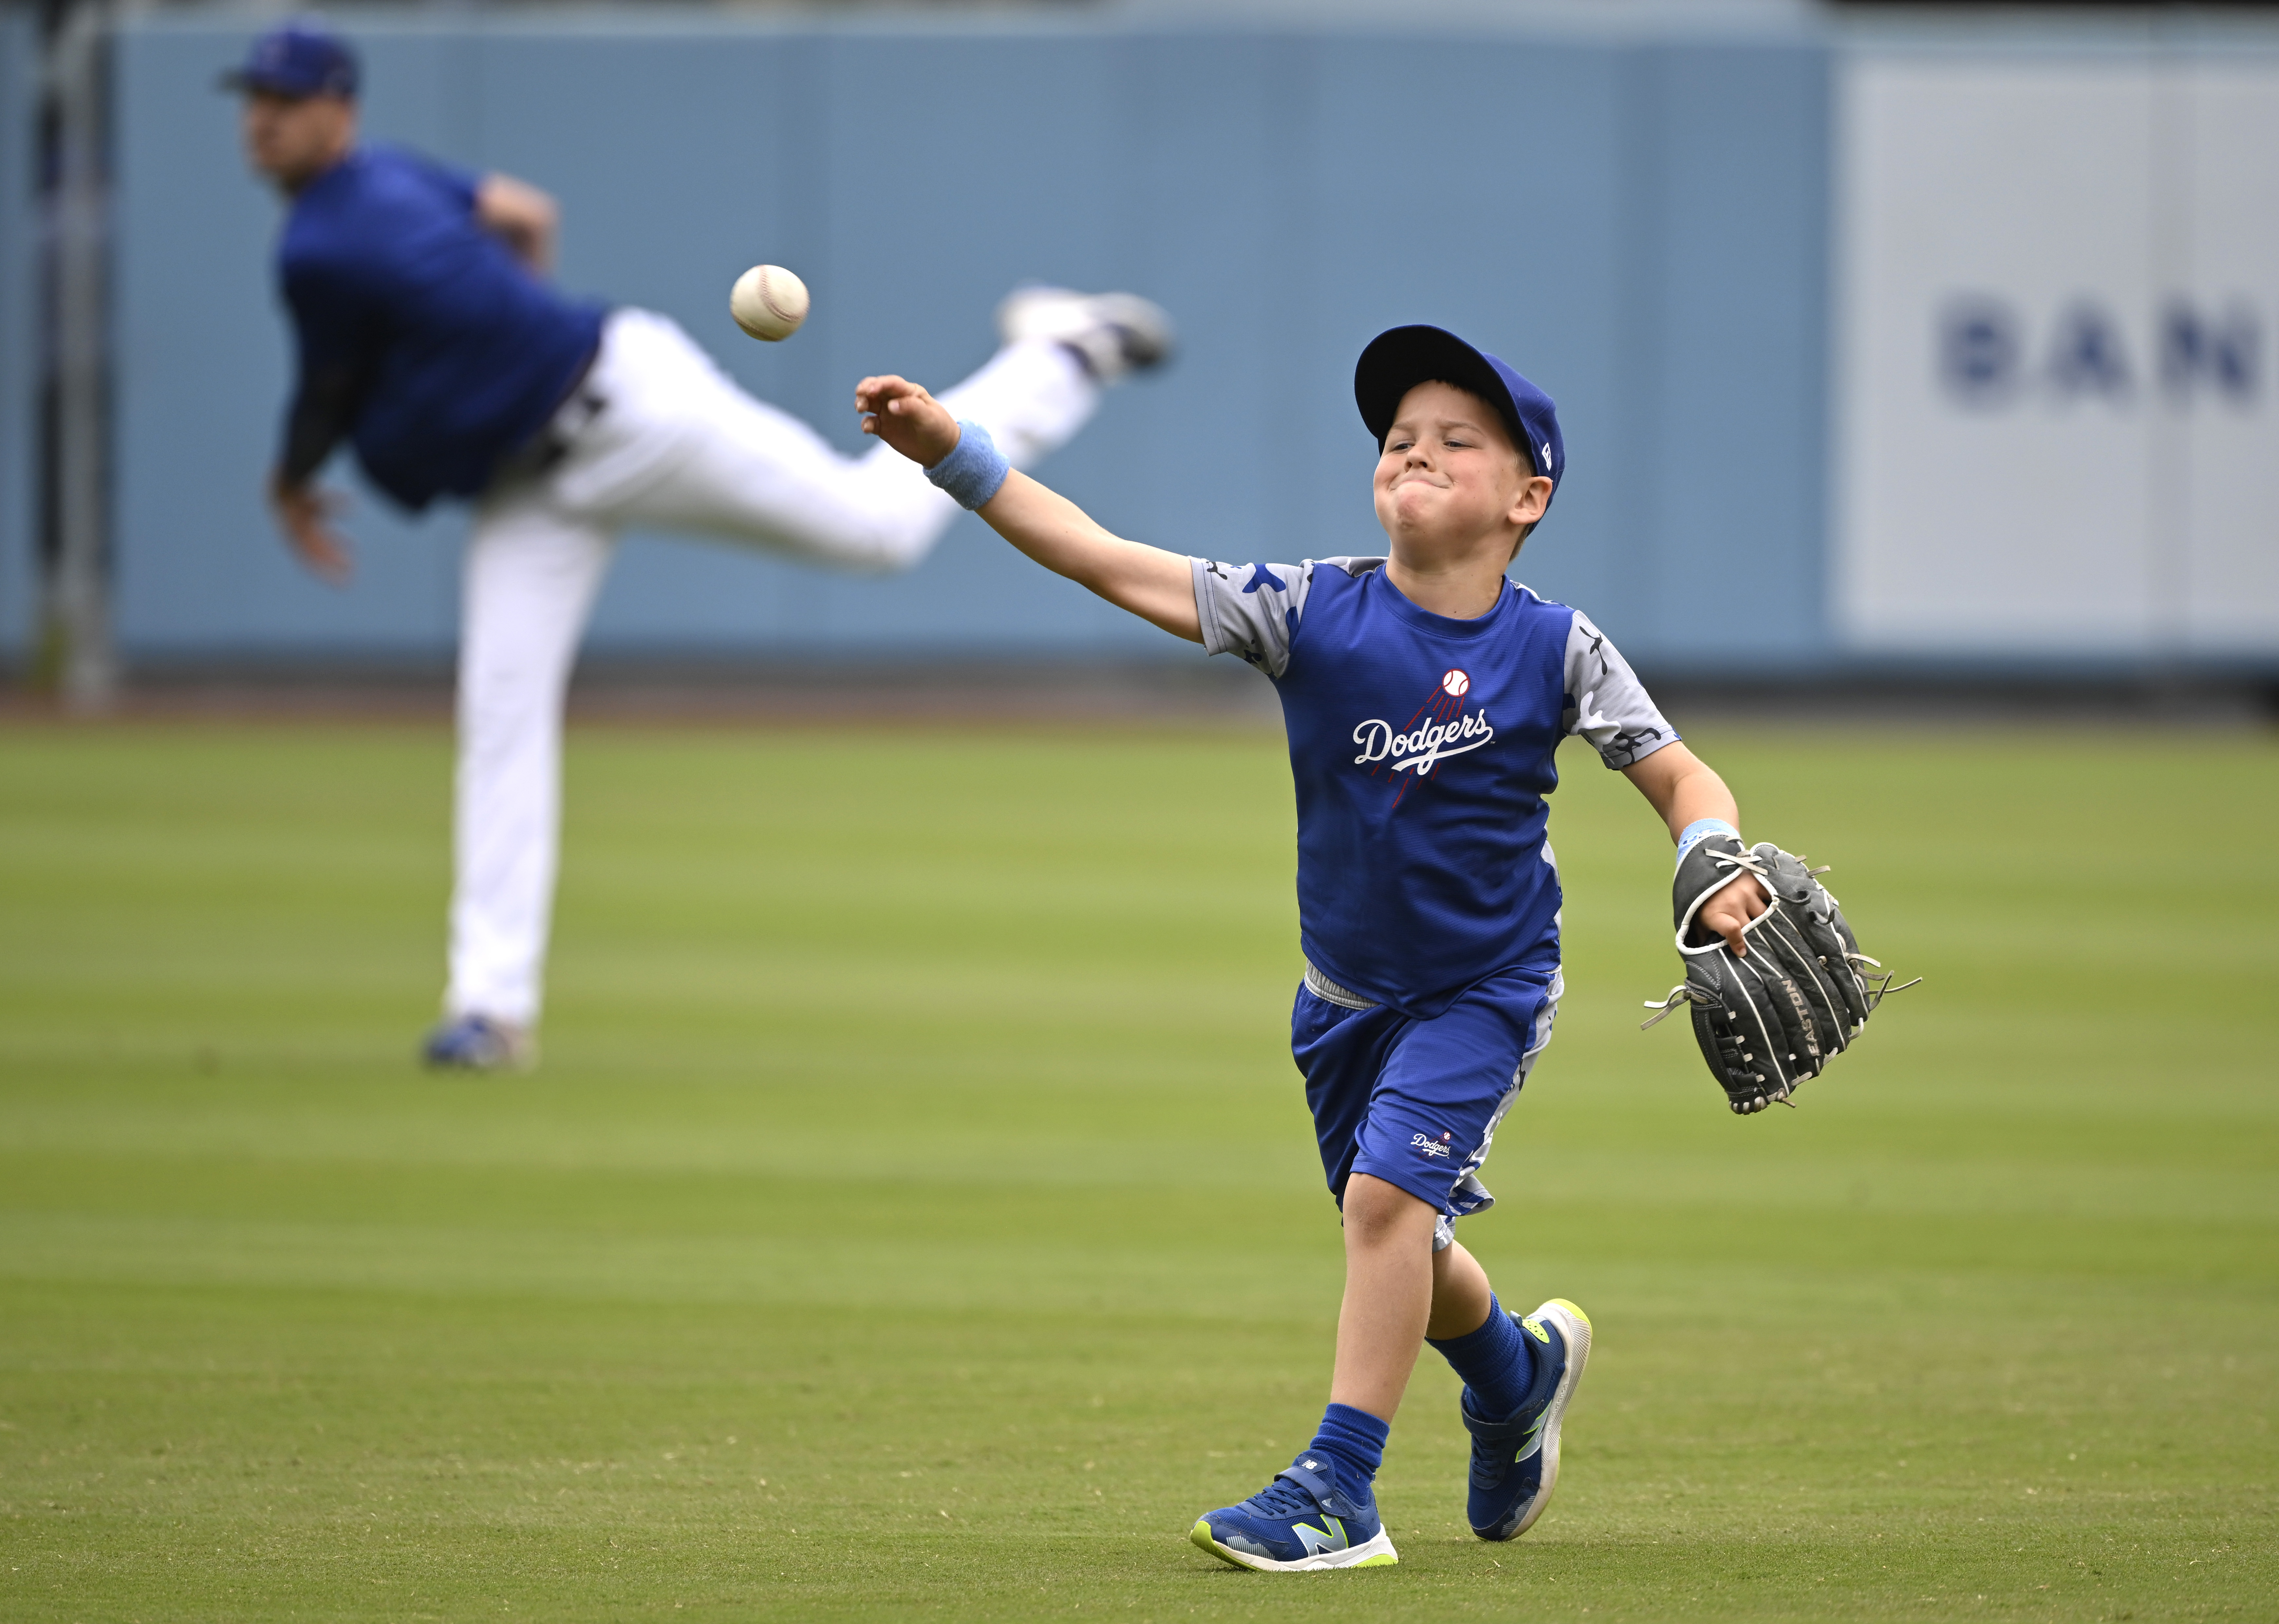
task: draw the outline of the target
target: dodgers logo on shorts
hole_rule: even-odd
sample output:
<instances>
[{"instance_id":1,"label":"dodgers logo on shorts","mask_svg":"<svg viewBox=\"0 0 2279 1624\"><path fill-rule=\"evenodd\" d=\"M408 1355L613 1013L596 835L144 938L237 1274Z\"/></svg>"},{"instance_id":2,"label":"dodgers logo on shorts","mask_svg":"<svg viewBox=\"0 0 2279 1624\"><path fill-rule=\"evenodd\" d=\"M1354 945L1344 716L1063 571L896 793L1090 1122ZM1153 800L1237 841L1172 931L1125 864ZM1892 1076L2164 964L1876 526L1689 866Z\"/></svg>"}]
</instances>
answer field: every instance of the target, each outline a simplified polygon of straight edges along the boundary
<instances>
[{"instance_id":1,"label":"dodgers logo on shorts","mask_svg":"<svg viewBox=\"0 0 2279 1624\"><path fill-rule=\"evenodd\" d=\"M1411 1145L1427 1159L1448 1159L1452 1153L1451 1146L1454 1134L1450 1131L1444 1131L1437 1140L1422 1132L1412 1133Z\"/></svg>"},{"instance_id":2,"label":"dodgers logo on shorts","mask_svg":"<svg viewBox=\"0 0 2279 1624\"><path fill-rule=\"evenodd\" d=\"M1485 708L1467 711L1465 703L1473 686L1469 675L1462 669L1447 670L1416 711L1399 728L1381 718L1364 721L1354 729L1353 741L1361 747L1354 764L1368 768L1373 779L1381 776L1401 782L1395 805L1406 795L1408 785L1428 778L1443 760L1482 747L1496 737Z\"/></svg>"}]
</instances>

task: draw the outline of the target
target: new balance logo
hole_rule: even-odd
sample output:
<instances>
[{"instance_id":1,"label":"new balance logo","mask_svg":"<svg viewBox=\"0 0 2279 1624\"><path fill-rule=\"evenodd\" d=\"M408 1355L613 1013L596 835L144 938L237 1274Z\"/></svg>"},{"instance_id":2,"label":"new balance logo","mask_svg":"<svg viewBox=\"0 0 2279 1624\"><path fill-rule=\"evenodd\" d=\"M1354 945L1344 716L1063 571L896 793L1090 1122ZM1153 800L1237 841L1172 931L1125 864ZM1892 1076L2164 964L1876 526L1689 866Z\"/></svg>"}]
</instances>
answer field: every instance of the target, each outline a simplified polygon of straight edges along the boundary
<instances>
[{"instance_id":1,"label":"new balance logo","mask_svg":"<svg viewBox=\"0 0 2279 1624\"><path fill-rule=\"evenodd\" d=\"M1523 1445L1515 1456L1515 1462L1524 1460L1534 1455L1541 1447L1543 1432L1550 1409L1546 1404L1523 1439Z\"/></svg>"},{"instance_id":2,"label":"new balance logo","mask_svg":"<svg viewBox=\"0 0 2279 1624\"><path fill-rule=\"evenodd\" d=\"M1323 1521L1326 1527L1319 1528L1301 1523L1293 1524L1293 1532L1300 1540L1309 1557L1347 1548L1348 1540L1339 1520L1324 1514Z\"/></svg>"}]
</instances>

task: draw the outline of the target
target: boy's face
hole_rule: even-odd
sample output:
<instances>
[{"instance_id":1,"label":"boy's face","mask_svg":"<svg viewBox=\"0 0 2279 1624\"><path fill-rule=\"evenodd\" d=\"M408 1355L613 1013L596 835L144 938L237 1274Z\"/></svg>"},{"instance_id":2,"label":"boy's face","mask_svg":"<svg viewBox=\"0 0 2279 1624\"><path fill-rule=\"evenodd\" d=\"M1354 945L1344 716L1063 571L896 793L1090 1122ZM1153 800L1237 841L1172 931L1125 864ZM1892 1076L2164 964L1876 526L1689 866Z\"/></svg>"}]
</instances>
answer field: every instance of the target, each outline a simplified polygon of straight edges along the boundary
<instances>
[{"instance_id":1,"label":"boy's face","mask_svg":"<svg viewBox=\"0 0 2279 1624\"><path fill-rule=\"evenodd\" d=\"M1515 550L1519 529L1542 517L1553 482L1536 474L1510 438L1500 415L1486 401L1453 385L1434 381L1416 385L1405 395L1382 449L1374 480L1375 506L1380 523L1393 541L1441 551L1467 549L1496 536Z\"/></svg>"}]
</instances>

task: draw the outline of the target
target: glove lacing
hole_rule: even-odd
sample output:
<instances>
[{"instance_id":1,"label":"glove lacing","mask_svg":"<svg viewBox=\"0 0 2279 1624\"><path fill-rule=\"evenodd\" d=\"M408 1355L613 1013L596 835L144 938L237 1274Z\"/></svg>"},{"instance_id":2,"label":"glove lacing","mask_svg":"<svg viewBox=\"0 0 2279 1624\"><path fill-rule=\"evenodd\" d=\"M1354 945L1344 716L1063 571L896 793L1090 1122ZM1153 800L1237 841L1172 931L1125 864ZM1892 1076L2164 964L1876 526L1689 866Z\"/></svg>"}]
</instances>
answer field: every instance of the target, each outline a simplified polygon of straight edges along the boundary
<instances>
[{"instance_id":1,"label":"glove lacing","mask_svg":"<svg viewBox=\"0 0 2279 1624\"><path fill-rule=\"evenodd\" d=\"M1894 971L1871 977L1859 968L1865 965L1881 972L1881 962L1862 953L1848 952L1844 954L1854 975L1866 988L1868 1010L1871 1014L1888 995L1910 989L1924 980L1920 975L1903 984L1893 984ZM1640 1023L1639 1030L1646 1030L1692 1003L1722 1007L1722 1000L1711 990L1694 988L1690 983L1681 982L1661 1000L1645 1000L1642 1007L1658 1012Z\"/></svg>"},{"instance_id":2,"label":"glove lacing","mask_svg":"<svg viewBox=\"0 0 2279 1624\"><path fill-rule=\"evenodd\" d=\"M1894 971L1873 977L1861 969L1862 965L1882 972L1880 961L1863 953L1850 950L1844 954L1851 971L1864 989L1869 1014L1878 1007L1885 996L1919 985L1923 978L1919 976L1904 984L1893 984ZM1662 1000L1645 1000L1642 1007L1658 1012L1641 1023L1639 1030L1645 1031L1692 1003L1722 1007L1722 1000L1715 992L1681 981ZM1762 860L1750 848L1737 854L1712 850L1711 861L1726 868L1746 871L1768 883L1773 878ZM1765 887L1772 901L1762 919L1776 912L1780 900L1769 882ZM1806 866L1806 872L1814 878L1830 871L1833 865ZM1802 866L1808 861L1799 853L1796 861ZM1681 940L1680 952L1703 950L1688 950Z\"/></svg>"}]
</instances>

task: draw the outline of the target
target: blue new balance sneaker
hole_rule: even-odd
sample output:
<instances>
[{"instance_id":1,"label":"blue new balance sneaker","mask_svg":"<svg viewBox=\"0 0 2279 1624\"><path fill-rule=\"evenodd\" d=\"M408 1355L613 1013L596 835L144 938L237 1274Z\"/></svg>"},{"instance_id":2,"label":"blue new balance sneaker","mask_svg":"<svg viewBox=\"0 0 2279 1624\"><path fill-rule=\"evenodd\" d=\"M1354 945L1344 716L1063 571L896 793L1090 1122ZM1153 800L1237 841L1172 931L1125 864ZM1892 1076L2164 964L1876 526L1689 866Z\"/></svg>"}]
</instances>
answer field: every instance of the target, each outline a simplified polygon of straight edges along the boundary
<instances>
[{"instance_id":1,"label":"blue new balance sneaker","mask_svg":"<svg viewBox=\"0 0 2279 1624\"><path fill-rule=\"evenodd\" d=\"M1190 1539L1200 1548L1237 1566L1266 1572L1295 1572L1397 1564L1396 1551L1378 1517L1371 1493L1357 1500L1339 1490L1328 1459L1308 1453L1281 1472L1262 1491L1240 1504L1209 1513L1193 1526Z\"/></svg>"},{"instance_id":2,"label":"blue new balance sneaker","mask_svg":"<svg viewBox=\"0 0 2279 1624\"><path fill-rule=\"evenodd\" d=\"M1473 1436L1467 1518L1475 1534L1487 1540L1507 1541L1524 1532L1538 1521L1547 1505L1558 1476L1561 1424L1589 1356L1592 1324L1580 1308L1565 1299L1553 1298L1518 1322L1534 1346L1537 1375L1527 1402L1508 1417L1492 1421L1477 1413L1473 1390L1467 1385L1459 1401L1462 1422Z\"/></svg>"},{"instance_id":3,"label":"blue new balance sneaker","mask_svg":"<svg viewBox=\"0 0 2279 1624\"><path fill-rule=\"evenodd\" d=\"M450 1019L431 1031L422 1045L421 1060L430 1069L485 1071L526 1070L536 1063L535 1038L522 1027L479 1014L467 1014Z\"/></svg>"}]
</instances>

